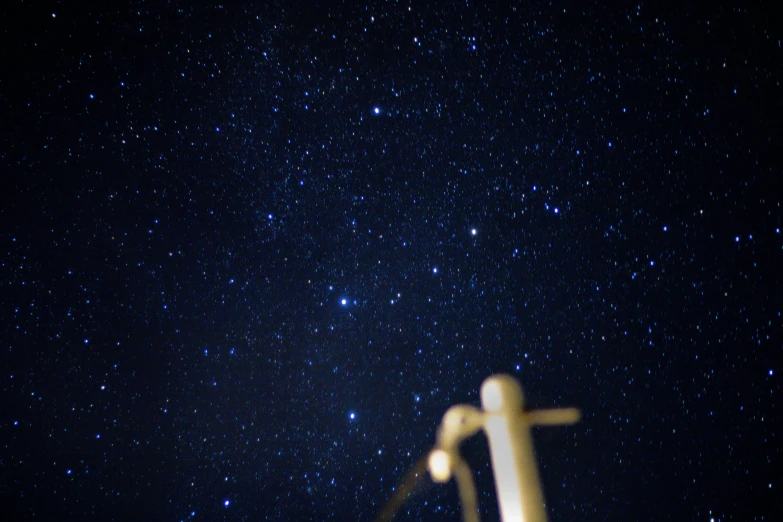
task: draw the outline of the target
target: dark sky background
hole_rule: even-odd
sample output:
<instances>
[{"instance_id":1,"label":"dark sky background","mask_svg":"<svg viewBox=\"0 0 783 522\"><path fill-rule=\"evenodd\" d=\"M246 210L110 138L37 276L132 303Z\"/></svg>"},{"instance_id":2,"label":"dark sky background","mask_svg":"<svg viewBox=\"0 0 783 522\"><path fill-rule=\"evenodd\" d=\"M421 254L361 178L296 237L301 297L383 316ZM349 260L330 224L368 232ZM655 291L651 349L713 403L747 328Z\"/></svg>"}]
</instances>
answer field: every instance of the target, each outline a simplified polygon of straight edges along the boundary
<instances>
[{"instance_id":1,"label":"dark sky background","mask_svg":"<svg viewBox=\"0 0 783 522\"><path fill-rule=\"evenodd\" d=\"M0 498L1 520L102 520L218 521L371 520L416 459L432 446L442 413L454 403L478 404L480 383L495 372L511 373L522 381L534 407L579 406L585 417L576 427L536 429L535 440L551 521L645 520L740 521L777 519L781 514L780 384L783 241L781 127L782 33L769 3L737 2L731 7L649 2L607 7L601 2L521 2L515 7L488 7L476 2L271 2L81 2L9 2L3 3L0 90ZM398 520L457 521L461 516L455 486L423 483ZM481 434L463 448L477 478L483 520L499 520L485 439Z\"/></svg>"}]
</instances>

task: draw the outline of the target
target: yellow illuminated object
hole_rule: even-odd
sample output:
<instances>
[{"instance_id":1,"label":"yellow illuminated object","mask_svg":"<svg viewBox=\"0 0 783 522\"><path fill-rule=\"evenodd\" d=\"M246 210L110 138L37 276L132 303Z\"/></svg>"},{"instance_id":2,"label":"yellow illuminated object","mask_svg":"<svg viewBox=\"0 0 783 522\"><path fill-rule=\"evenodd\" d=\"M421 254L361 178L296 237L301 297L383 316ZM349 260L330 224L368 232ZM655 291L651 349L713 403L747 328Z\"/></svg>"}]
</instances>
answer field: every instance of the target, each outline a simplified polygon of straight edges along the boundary
<instances>
[{"instance_id":1,"label":"yellow illuminated object","mask_svg":"<svg viewBox=\"0 0 783 522\"><path fill-rule=\"evenodd\" d=\"M453 476L457 483L462 505L464 522L479 522L476 492L470 469L458 451L462 441L483 429L488 438L498 501L502 522L547 522L547 518L530 429L533 425L546 426L573 424L580 419L580 411L575 408L567 408L525 411L523 388L512 376L496 375L485 380L480 390L482 410L468 405L457 405L449 408L443 417L437 433L435 448L417 463L379 515L378 522L389 520L406 499L415 482L419 480L425 466L435 482L445 483Z\"/></svg>"}]
</instances>

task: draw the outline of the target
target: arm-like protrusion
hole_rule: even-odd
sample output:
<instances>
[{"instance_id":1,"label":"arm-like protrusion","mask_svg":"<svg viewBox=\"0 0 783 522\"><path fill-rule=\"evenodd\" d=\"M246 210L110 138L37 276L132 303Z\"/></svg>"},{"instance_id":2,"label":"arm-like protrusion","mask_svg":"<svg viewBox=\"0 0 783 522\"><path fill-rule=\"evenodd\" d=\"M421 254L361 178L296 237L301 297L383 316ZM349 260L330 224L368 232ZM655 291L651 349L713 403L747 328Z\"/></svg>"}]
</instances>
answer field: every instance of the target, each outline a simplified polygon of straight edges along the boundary
<instances>
[{"instance_id":1,"label":"arm-like protrusion","mask_svg":"<svg viewBox=\"0 0 783 522\"><path fill-rule=\"evenodd\" d=\"M581 413L579 409L575 408L561 408L557 409L549 409L533 410L525 413L528 419L527 422L533 426L549 426L573 424L579 421L581 417Z\"/></svg>"}]
</instances>

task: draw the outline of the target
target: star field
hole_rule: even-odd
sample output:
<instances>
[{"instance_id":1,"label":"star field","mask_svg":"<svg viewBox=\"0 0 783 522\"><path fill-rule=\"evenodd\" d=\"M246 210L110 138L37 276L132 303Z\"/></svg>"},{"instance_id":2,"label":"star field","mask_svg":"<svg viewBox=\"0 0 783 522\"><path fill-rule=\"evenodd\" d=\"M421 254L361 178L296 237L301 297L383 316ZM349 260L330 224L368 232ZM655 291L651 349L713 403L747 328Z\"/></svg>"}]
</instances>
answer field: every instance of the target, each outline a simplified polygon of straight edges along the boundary
<instances>
[{"instance_id":1,"label":"star field","mask_svg":"<svg viewBox=\"0 0 783 522\"><path fill-rule=\"evenodd\" d=\"M532 407L578 406L584 417L576 426L536 429L534 437L550 520L777 520L780 511L780 357L783 346L781 162L781 31L762 3L710 7L526 2L503 7L470 3L270 3L140 2L87 5L14 2L16 16L4 16L2 58L11 73L0 79L0 195L0 308L3 340L0 364L0 504L9 520L372 520L406 471L433 445L440 416L454 403L478 404L480 382L494 373L511 373L524 385ZM424 481L399 514L398 520L461 520L456 487ZM482 520L499 520L486 441L481 435L463 445L477 483Z\"/></svg>"}]
</instances>

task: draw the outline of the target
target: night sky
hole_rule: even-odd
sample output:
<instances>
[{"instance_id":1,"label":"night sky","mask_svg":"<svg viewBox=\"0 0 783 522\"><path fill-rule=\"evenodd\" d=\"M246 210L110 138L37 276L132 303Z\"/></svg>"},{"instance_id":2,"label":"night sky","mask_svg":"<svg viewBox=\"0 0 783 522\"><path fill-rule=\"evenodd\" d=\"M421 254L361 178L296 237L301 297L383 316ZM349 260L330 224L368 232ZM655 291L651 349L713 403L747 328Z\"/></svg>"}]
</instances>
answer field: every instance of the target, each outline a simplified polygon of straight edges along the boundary
<instances>
[{"instance_id":1,"label":"night sky","mask_svg":"<svg viewBox=\"0 0 783 522\"><path fill-rule=\"evenodd\" d=\"M656 520L722 521L775 520L781 515L780 362L783 355L783 186L782 131L783 33L769 6L752 2L706 7L646 2L604 8L603 3L522 2L516 7L489 7L473 2L204 3L173 1L96 4L14 1L3 6L0 93L0 520L371 521L407 470L433 445L440 417L454 403L478 404L481 381L499 371L519 377L534 407L578 406L584 419L576 426L536 429L534 437L551 521ZM461 515L455 487L425 480L399 514L399 520L458 521ZM476 478L483 521L499 520L485 437L479 434L463 447Z\"/></svg>"}]
</instances>

